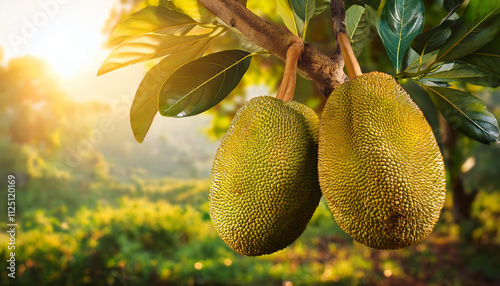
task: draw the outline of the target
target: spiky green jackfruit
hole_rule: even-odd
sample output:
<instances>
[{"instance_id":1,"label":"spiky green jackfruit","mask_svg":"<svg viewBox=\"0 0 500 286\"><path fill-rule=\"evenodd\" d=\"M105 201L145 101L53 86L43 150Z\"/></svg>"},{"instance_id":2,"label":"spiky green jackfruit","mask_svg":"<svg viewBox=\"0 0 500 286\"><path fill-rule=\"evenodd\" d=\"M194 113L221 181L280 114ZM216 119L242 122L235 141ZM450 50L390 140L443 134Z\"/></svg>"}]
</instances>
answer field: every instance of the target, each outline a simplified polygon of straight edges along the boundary
<instances>
[{"instance_id":1,"label":"spiky green jackfruit","mask_svg":"<svg viewBox=\"0 0 500 286\"><path fill-rule=\"evenodd\" d=\"M318 182L317 167L318 118L315 112L307 106L293 101L287 103L266 95L251 100L238 111L219 147L211 174L210 198L210 216L219 236L235 251L246 256L254 256L273 253L289 245L301 235L319 203L321 195Z\"/></svg>"},{"instance_id":2,"label":"spiky green jackfruit","mask_svg":"<svg viewBox=\"0 0 500 286\"><path fill-rule=\"evenodd\" d=\"M319 160L319 177L321 189L334 218L340 227L355 240L374 248L383 249L398 249L420 242L431 232L438 219L445 200L446 183L443 159L432 130L420 110L398 83L388 74L373 72L358 77L345 83L334 91L329 98L322 115L320 123Z\"/></svg>"}]
</instances>

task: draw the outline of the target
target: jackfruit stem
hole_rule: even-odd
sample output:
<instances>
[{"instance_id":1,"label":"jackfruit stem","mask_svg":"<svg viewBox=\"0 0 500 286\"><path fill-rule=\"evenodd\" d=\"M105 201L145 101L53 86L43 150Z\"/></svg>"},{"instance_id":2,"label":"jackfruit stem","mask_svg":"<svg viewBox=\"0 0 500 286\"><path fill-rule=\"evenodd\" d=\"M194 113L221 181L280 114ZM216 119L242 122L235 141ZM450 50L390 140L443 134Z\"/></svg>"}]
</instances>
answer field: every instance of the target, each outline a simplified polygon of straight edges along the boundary
<instances>
[{"instance_id":1,"label":"jackfruit stem","mask_svg":"<svg viewBox=\"0 0 500 286\"><path fill-rule=\"evenodd\" d=\"M341 0L330 0L330 6L337 44L340 48L349 79L351 80L358 76L362 74L359 64L353 52L350 42L349 37L346 32L345 17L345 3Z\"/></svg>"},{"instance_id":2,"label":"jackfruit stem","mask_svg":"<svg viewBox=\"0 0 500 286\"><path fill-rule=\"evenodd\" d=\"M349 80L351 80L362 74L359 64L356 58L352 49L348 35L344 32L337 33L337 41L339 42L343 57Z\"/></svg>"},{"instance_id":3,"label":"jackfruit stem","mask_svg":"<svg viewBox=\"0 0 500 286\"><path fill-rule=\"evenodd\" d=\"M293 100L296 84L296 80L297 66L301 56L304 50L304 43L302 39L296 36L293 36L291 45L289 47L286 54L285 68L283 78L278 91L276 98L284 101L285 102Z\"/></svg>"}]
</instances>

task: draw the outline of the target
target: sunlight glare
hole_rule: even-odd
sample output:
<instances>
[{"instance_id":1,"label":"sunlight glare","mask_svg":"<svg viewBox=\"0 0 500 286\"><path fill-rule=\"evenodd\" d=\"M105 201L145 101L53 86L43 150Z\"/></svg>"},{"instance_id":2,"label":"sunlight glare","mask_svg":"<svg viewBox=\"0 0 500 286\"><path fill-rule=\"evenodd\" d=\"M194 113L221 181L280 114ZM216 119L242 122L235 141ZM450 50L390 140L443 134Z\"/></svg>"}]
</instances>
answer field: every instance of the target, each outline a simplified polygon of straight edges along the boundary
<instances>
[{"instance_id":1,"label":"sunlight glare","mask_svg":"<svg viewBox=\"0 0 500 286\"><path fill-rule=\"evenodd\" d=\"M31 53L46 60L50 65L60 76L68 78L72 77L80 70L89 64L89 60L96 52L100 50L105 38L101 33L99 29L89 29L88 20L82 19L82 17L73 17L73 20L66 17L65 25L54 25L44 30L38 39L34 41Z\"/></svg>"}]
</instances>

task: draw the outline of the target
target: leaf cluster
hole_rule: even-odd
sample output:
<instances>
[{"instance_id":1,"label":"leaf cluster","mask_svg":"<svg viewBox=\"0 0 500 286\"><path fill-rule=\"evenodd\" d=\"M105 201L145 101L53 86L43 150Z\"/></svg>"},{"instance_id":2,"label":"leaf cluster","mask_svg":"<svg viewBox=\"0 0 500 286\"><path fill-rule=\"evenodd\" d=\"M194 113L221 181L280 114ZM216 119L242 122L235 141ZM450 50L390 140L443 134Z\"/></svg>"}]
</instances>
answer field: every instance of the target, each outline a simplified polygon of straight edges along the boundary
<instances>
[{"instance_id":1,"label":"leaf cluster","mask_svg":"<svg viewBox=\"0 0 500 286\"><path fill-rule=\"evenodd\" d=\"M497 142L500 131L497 120L480 99L462 90L450 87L458 87L457 82L489 87L498 87L500 83L500 53L494 46L500 44L498 34L500 27L500 2L495 0L471 1L465 6L464 0L444 0L442 6L449 14L436 26L424 32L425 9L423 0L346 0L346 28L355 55L359 56L373 38L379 36L394 67L396 80L410 79L423 87L434 104L453 127L473 139L486 144ZM224 24L196 1L160 1L158 6L149 6L124 18L112 33L110 43L117 46L106 59L98 73L103 74L116 69L147 60L160 59L154 67L146 74L137 91L130 112L132 130L138 142L143 141L157 113L171 117L184 117L199 114L213 107L229 95L238 84L247 70L253 56L268 53L243 37L238 30ZM329 0L276 0L276 7L285 26L294 34L304 39L311 19L324 11L328 6ZM206 54L215 37L231 33L242 39L237 49L224 50Z\"/></svg>"},{"instance_id":2,"label":"leaf cluster","mask_svg":"<svg viewBox=\"0 0 500 286\"><path fill-rule=\"evenodd\" d=\"M422 0L388 0L381 10L381 16L378 25L380 37L392 62L396 72L395 78L399 80L407 78L417 82L424 88L435 105L452 127L475 140L487 144L499 141L499 128L497 120L480 99L462 90L450 88L454 82L458 82L487 87L498 87L500 83L500 52L494 46L500 44L498 34L500 27L500 2L495 0L477 1L470 1L460 17L456 11L465 1L453 0L445 0L443 6L449 12L439 25L422 33L424 21L424 5ZM357 37L360 42L362 37Z\"/></svg>"},{"instance_id":3,"label":"leaf cluster","mask_svg":"<svg viewBox=\"0 0 500 286\"><path fill-rule=\"evenodd\" d=\"M158 6L149 6L127 16L115 28L108 43L116 46L104 62L98 72L99 75L133 64L149 60L160 59L146 74L138 88L130 112L131 126L136 140L142 143L158 111L162 116L175 117L184 117L199 114L213 107L229 95L232 90L236 87L247 70L254 55L268 53L244 38L238 30L224 24L196 1L160 1ZM286 0L277 2L281 16L286 26L298 36L305 37L309 21L328 7L328 0ZM240 39L239 49L225 50L207 54L207 50L216 37L232 32Z\"/></svg>"},{"instance_id":4,"label":"leaf cluster","mask_svg":"<svg viewBox=\"0 0 500 286\"><path fill-rule=\"evenodd\" d=\"M196 10L197 1L187 3L178 1L182 6L177 7L171 1L160 1L158 6L149 6L127 16L116 26L110 38L109 43L116 46L104 62L98 72L99 75L133 64L156 58L157 62L147 73L138 87L130 112L131 127L137 141L142 143L158 111L162 116L181 117L195 115L212 107L225 97L239 82L250 63L251 53L239 50L222 51L203 57L207 50L217 36L232 30L216 21L214 16L207 10ZM182 12L186 5L190 8L189 13ZM207 23L207 18L213 21Z\"/></svg>"}]
</instances>

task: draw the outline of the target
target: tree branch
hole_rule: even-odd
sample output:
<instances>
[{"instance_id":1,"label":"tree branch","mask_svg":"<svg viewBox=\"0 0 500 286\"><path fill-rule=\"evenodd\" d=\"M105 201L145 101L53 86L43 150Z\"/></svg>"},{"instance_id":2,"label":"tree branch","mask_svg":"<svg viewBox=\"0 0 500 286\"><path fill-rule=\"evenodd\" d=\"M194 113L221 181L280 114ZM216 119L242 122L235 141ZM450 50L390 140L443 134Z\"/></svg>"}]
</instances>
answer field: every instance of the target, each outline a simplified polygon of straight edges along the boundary
<instances>
[{"instance_id":1,"label":"tree branch","mask_svg":"<svg viewBox=\"0 0 500 286\"><path fill-rule=\"evenodd\" d=\"M237 1L233 0L197 0L204 6L226 24L236 28L247 38L251 41L267 50L285 61L289 46L293 44L294 38L293 34L278 27L268 22L256 15ZM307 77L311 78L326 97L338 86L343 83L345 79L345 75L343 71L343 61L339 60L339 57L329 57L304 41L304 51L298 64L298 69L302 71Z\"/></svg>"},{"instance_id":2,"label":"tree branch","mask_svg":"<svg viewBox=\"0 0 500 286\"><path fill-rule=\"evenodd\" d=\"M346 33L345 18L345 6L343 1L341 0L330 0L330 7L333 24L333 26L337 36L338 33Z\"/></svg>"}]
</instances>

